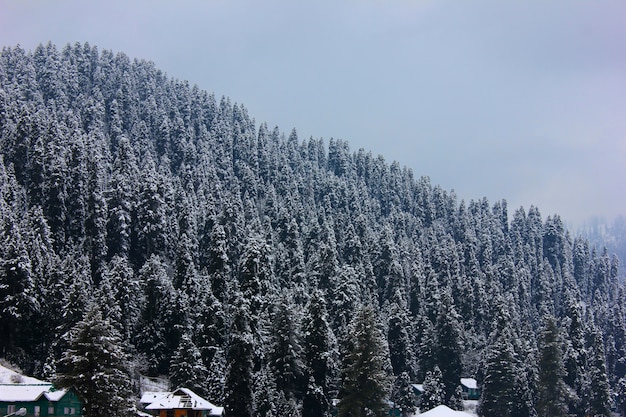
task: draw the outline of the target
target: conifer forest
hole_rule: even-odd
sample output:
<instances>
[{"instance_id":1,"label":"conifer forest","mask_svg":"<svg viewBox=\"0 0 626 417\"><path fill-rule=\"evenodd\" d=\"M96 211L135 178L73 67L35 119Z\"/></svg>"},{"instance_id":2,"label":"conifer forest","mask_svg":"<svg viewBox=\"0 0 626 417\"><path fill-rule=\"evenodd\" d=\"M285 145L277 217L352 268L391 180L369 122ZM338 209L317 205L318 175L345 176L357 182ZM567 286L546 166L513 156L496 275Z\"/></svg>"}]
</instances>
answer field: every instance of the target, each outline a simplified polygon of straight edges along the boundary
<instances>
[{"instance_id":1,"label":"conifer forest","mask_svg":"<svg viewBox=\"0 0 626 417\"><path fill-rule=\"evenodd\" d=\"M163 74L154 64L81 43L59 47L49 43L27 52L18 46L2 49L0 62L0 355L34 376L71 386L81 384L76 368L94 366L83 361L88 351L106 351L107 382L117 396L104 401L119 404L119 415L125 415L138 396L137 376L167 376L173 388L185 386L224 408L226 416L386 416L391 402L407 416L434 403L462 409L459 378L476 378L482 392L477 412L480 416L528 416L603 415L626 410L626 294L616 255L567 229L558 214L543 215L538 207L507 207L506 201L464 200L410 170L364 149L353 150L345 140L305 138L256 121L244 106ZM410 386L424 383L424 392L416 404Z\"/></svg>"}]
</instances>

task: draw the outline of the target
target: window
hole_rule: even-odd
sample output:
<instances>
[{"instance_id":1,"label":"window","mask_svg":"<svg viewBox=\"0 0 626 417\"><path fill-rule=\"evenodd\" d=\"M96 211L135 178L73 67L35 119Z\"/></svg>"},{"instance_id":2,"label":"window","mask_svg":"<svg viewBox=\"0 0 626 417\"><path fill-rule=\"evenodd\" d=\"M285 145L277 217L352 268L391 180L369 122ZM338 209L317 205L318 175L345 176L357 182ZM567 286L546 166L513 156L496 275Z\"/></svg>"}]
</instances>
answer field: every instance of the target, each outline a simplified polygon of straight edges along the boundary
<instances>
[{"instance_id":1,"label":"window","mask_svg":"<svg viewBox=\"0 0 626 417\"><path fill-rule=\"evenodd\" d=\"M54 407L53 406L49 406L48 409L48 414L49 416L53 416L55 413Z\"/></svg>"},{"instance_id":2,"label":"window","mask_svg":"<svg viewBox=\"0 0 626 417\"><path fill-rule=\"evenodd\" d=\"M73 407L71 408L70 409L70 413L71 415L75 415L75 408Z\"/></svg>"},{"instance_id":3,"label":"window","mask_svg":"<svg viewBox=\"0 0 626 417\"><path fill-rule=\"evenodd\" d=\"M65 407L64 410L64 415L68 415L70 410L69 407Z\"/></svg>"},{"instance_id":4,"label":"window","mask_svg":"<svg viewBox=\"0 0 626 417\"><path fill-rule=\"evenodd\" d=\"M41 407L39 406L34 406L34 417L40 417L41 413Z\"/></svg>"},{"instance_id":5,"label":"window","mask_svg":"<svg viewBox=\"0 0 626 417\"><path fill-rule=\"evenodd\" d=\"M16 407L13 403L12 405L8 405L7 410L7 414L15 413L16 409Z\"/></svg>"}]
</instances>

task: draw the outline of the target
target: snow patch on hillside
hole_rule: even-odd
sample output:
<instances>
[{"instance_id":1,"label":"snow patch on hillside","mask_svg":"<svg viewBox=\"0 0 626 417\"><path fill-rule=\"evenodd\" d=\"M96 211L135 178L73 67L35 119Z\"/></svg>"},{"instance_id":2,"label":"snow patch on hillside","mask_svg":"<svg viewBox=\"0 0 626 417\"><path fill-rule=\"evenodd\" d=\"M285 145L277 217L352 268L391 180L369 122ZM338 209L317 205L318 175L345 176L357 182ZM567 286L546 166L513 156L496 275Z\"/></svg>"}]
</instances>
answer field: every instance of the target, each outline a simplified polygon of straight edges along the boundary
<instances>
[{"instance_id":1,"label":"snow patch on hillside","mask_svg":"<svg viewBox=\"0 0 626 417\"><path fill-rule=\"evenodd\" d=\"M164 377L147 377L142 375L140 378L140 390L141 394L148 392L165 392L169 390L169 380Z\"/></svg>"},{"instance_id":2,"label":"snow patch on hillside","mask_svg":"<svg viewBox=\"0 0 626 417\"><path fill-rule=\"evenodd\" d=\"M13 367L5 361L1 359L0 364L0 384L46 384L46 382L30 377L22 375L21 371L12 369Z\"/></svg>"}]
</instances>

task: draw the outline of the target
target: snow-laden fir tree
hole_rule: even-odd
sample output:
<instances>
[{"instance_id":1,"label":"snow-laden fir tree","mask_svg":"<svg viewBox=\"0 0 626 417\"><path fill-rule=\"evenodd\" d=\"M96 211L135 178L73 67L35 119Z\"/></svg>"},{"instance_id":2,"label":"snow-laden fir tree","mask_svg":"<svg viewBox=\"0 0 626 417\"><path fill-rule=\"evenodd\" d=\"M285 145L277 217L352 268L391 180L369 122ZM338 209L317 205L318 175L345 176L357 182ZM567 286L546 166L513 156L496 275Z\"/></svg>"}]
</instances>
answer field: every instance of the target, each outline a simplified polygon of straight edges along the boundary
<instances>
[{"instance_id":1,"label":"snow-laden fir tree","mask_svg":"<svg viewBox=\"0 0 626 417\"><path fill-rule=\"evenodd\" d=\"M516 381L519 370L515 365L516 361L515 354L507 331L501 333L494 343L489 349L487 356L484 380L482 386L481 398L479 403L478 414L481 417L512 417L516 411L513 408L517 398L516 387Z\"/></svg>"},{"instance_id":2,"label":"snow-laden fir tree","mask_svg":"<svg viewBox=\"0 0 626 417\"><path fill-rule=\"evenodd\" d=\"M416 403L410 378L408 372L403 372L395 378L391 400L392 402L401 412L402 417L408 417L413 415L416 410Z\"/></svg>"},{"instance_id":3,"label":"snow-laden fir tree","mask_svg":"<svg viewBox=\"0 0 626 417\"><path fill-rule=\"evenodd\" d=\"M459 322L460 318L456 312L451 295L448 291L443 291L439 308L437 319L435 325L436 341L435 354L437 362L442 374L442 379L445 386L445 400L444 404L454 409L458 409L462 407L461 399L457 394L457 390L459 385L462 371L461 354L461 330Z\"/></svg>"},{"instance_id":4,"label":"snow-laden fir tree","mask_svg":"<svg viewBox=\"0 0 626 417\"><path fill-rule=\"evenodd\" d=\"M626 417L626 379L622 378L618 383L615 395L616 395L616 402L617 410L621 417Z\"/></svg>"},{"instance_id":5,"label":"snow-laden fir tree","mask_svg":"<svg viewBox=\"0 0 626 417\"><path fill-rule=\"evenodd\" d=\"M224 405L226 417L250 417L254 416L253 387L253 349L254 345L249 322L249 314L246 301L241 293L235 293L234 308L226 358L227 366L224 390Z\"/></svg>"},{"instance_id":6,"label":"snow-laden fir tree","mask_svg":"<svg viewBox=\"0 0 626 417\"><path fill-rule=\"evenodd\" d=\"M277 388L287 399L295 397L301 398L305 388L304 371L304 365L302 359L302 350L299 329L299 324L295 321L297 317L291 302L289 293L285 292L279 298L273 315L272 326L272 331L273 341L268 356L270 368L274 374Z\"/></svg>"},{"instance_id":7,"label":"snow-laden fir tree","mask_svg":"<svg viewBox=\"0 0 626 417\"><path fill-rule=\"evenodd\" d=\"M173 321L171 306L174 302L175 296L175 291L167 274L166 267L159 255L152 255L139 272L139 278L143 285L145 303L142 308L137 331L134 336L134 342L137 349L145 358L148 367L147 371L149 375L154 376L167 373L169 366L169 359L175 348L172 341Z\"/></svg>"},{"instance_id":8,"label":"snow-laden fir tree","mask_svg":"<svg viewBox=\"0 0 626 417\"><path fill-rule=\"evenodd\" d=\"M218 349L213 354L208 366L207 389L207 399L215 404L224 404L224 389L226 370L226 361L225 354L222 349Z\"/></svg>"},{"instance_id":9,"label":"snow-laden fir tree","mask_svg":"<svg viewBox=\"0 0 626 417\"><path fill-rule=\"evenodd\" d=\"M332 367L332 353L335 348L334 339L327 318L326 303L321 290L316 290L312 295L305 316L303 330L303 343L305 366L305 372L308 382L304 399L303 412L303 417L310 417L321 416L329 412L329 406L328 393Z\"/></svg>"},{"instance_id":10,"label":"snow-laden fir tree","mask_svg":"<svg viewBox=\"0 0 626 417\"><path fill-rule=\"evenodd\" d=\"M563 360L565 370L564 381L568 386L568 413L582 417L584 413L583 399L584 395L583 389L585 385L584 380L585 380L584 369L586 361L586 356L584 334L584 323L582 317L582 307L568 290L564 304L565 312L565 329L566 335L564 343Z\"/></svg>"},{"instance_id":11,"label":"snow-laden fir tree","mask_svg":"<svg viewBox=\"0 0 626 417\"><path fill-rule=\"evenodd\" d=\"M302 417L326 417L330 416L330 405L323 388L316 383L314 377L310 376L302 404Z\"/></svg>"},{"instance_id":12,"label":"snow-laden fir tree","mask_svg":"<svg viewBox=\"0 0 626 417\"><path fill-rule=\"evenodd\" d=\"M279 391L278 391L273 373L268 366L265 366L258 371L254 373L253 378L253 391L252 389L254 408L254 415L260 417L273 417L278 416L278 405Z\"/></svg>"},{"instance_id":13,"label":"snow-laden fir tree","mask_svg":"<svg viewBox=\"0 0 626 417\"><path fill-rule=\"evenodd\" d=\"M357 312L349 330L349 345L344 357L341 372L341 387L339 395L340 399L338 409L339 417L356 417L385 416L388 412L386 401L388 397L389 387L388 376L386 371L388 359L385 354L385 344L386 340L379 329L374 308L368 304L364 304Z\"/></svg>"},{"instance_id":14,"label":"snow-laden fir tree","mask_svg":"<svg viewBox=\"0 0 626 417\"><path fill-rule=\"evenodd\" d=\"M610 389L607 375L605 353L602 336L597 328L592 327L589 337L588 370L589 385L586 400L587 404L586 411L587 415L600 416L610 416L610 408L611 402Z\"/></svg>"},{"instance_id":15,"label":"snow-laden fir tree","mask_svg":"<svg viewBox=\"0 0 626 417\"><path fill-rule=\"evenodd\" d=\"M405 306L400 291L396 291L390 306L387 335L389 347L391 363L394 375L398 376L405 372L414 378L416 365L412 341L409 334L411 328L410 323Z\"/></svg>"},{"instance_id":16,"label":"snow-laden fir tree","mask_svg":"<svg viewBox=\"0 0 626 417\"><path fill-rule=\"evenodd\" d=\"M565 415L567 411L567 388L563 380L565 373L562 357L561 347L562 342L555 318L551 316L544 317L544 327L541 334L539 358L539 379L537 383L538 393L536 408L539 415L547 417L561 417Z\"/></svg>"},{"instance_id":17,"label":"snow-laden fir tree","mask_svg":"<svg viewBox=\"0 0 626 417\"><path fill-rule=\"evenodd\" d=\"M418 406L421 412L425 412L445 403L445 383L444 385L442 374L438 366L436 366L433 370L427 372L423 385L423 391L418 400Z\"/></svg>"},{"instance_id":18,"label":"snow-laden fir tree","mask_svg":"<svg viewBox=\"0 0 626 417\"><path fill-rule=\"evenodd\" d=\"M17 225L8 225L8 229L0 235L1 246L0 251L0 348L4 354L9 353L14 345L25 340L19 340L24 334L33 315L39 308L39 301L35 298L34 284L31 269L31 262L24 242Z\"/></svg>"},{"instance_id":19,"label":"snow-laden fir tree","mask_svg":"<svg viewBox=\"0 0 626 417\"><path fill-rule=\"evenodd\" d=\"M239 286L243 296L249 304L249 325L255 336L259 336L263 331L262 326L263 314L267 313L267 293L269 289L273 287L275 278L274 275L272 251L265 239L257 234L254 234L249 237L239 260L239 268L238 272Z\"/></svg>"},{"instance_id":20,"label":"snow-laden fir tree","mask_svg":"<svg viewBox=\"0 0 626 417\"><path fill-rule=\"evenodd\" d=\"M188 334L184 332L177 349L174 353L171 359L169 369L170 388L174 390L181 387L189 388L198 394L204 397L207 395L208 370L204 364L199 350L193 342Z\"/></svg>"},{"instance_id":21,"label":"snow-laden fir tree","mask_svg":"<svg viewBox=\"0 0 626 417\"><path fill-rule=\"evenodd\" d=\"M103 317L98 304L92 302L86 311L85 316L70 332L70 344L60 362L58 369L59 373L54 385L60 388L73 388L83 403L85 417L126 417L137 415L131 394L131 381L128 369L127 357L119 334L109 321Z\"/></svg>"}]
</instances>

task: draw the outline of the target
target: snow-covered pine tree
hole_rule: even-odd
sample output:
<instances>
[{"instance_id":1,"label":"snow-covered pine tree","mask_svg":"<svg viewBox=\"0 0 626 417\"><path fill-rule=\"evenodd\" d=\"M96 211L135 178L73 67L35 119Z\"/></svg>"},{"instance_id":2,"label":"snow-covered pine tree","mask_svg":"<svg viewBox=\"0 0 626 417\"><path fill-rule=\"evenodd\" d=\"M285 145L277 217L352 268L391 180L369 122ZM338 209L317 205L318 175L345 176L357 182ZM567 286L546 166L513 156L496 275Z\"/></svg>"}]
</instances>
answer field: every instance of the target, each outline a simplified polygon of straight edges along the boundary
<instances>
[{"instance_id":1,"label":"snow-covered pine tree","mask_svg":"<svg viewBox=\"0 0 626 417\"><path fill-rule=\"evenodd\" d=\"M137 414L131 395L131 381L128 369L127 356L122 347L122 342L119 334L109 321L103 317L98 304L92 302L88 307L84 318L70 332L70 344L60 362L58 369L59 373L54 385L60 388L73 388L83 403L85 417L129 417Z\"/></svg>"},{"instance_id":2,"label":"snow-covered pine tree","mask_svg":"<svg viewBox=\"0 0 626 417\"><path fill-rule=\"evenodd\" d=\"M582 317L582 307L576 300L569 290L565 295L564 309L565 317L564 321L566 324L565 330L566 334L565 347L563 354L563 361L565 369L564 382L569 386L568 405L568 413L577 415L581 417L584 415L584 408L582 402L584 395L584 369L586 361L585 343L584 336L584 323Z\"/></svg>"},{"instance_id":3,"label":"snow-covered pine tree","mask_svg":"<svg viewBox=\"0 0 626 417\"><path fill-rule=\"evenodd\" d=\"M138 329L134 336L133 340L138 351L145 356L149 375L155 376L168 373L169 361L175 347L172 342L173 321L171 308L175 298L175 291L167 274L166 266L159 255L152 255L146 262L139 272L139 279L143 286L145 304L143 305L138 325Z\"/></svg>"},{"instance_id":4,"label":"snow-covered pine tree","mask_svg":"<svg viewBox=\"0 0 626 417\"><path fill-rule=\"evenodd\" d=\"M170 388L175 389L185 387L190 389L202 396L206 396L208 391L207 387L208 371L202 360L200 352L187 333L182 335L178 348L174 353L171 359L169 370Z\"/></svg>"},{"instance_id":5,"label":"snow-covered pine tree","mask_svg":"<svg viewBox=\"0 0 626 417\"><path fill-rule=\"evenodd\" d=\"M495 342L490 348L487 355L485 375L482 387L482 392L478 410L479 417L512 417L514 414L513 406L516 400L516 381L518 370L515 366L516 360L513 348L510 342L508 332L502 332Z\"/></svg>"},{"instance_id":6,"label":"snow-covered pine tree","mask_svg":"<svg viewBox=\"0 0 626 417\"><path fill-rule=\"evenodd\" d=\"M226 370L226 360L224 351L220 348L215 351L208 366L207 389L207 399L208 399L215 404L224 404L224 389Z\"/></svg>"},{"instance_id":7,"label":"snow-covered pine tree","mask_svg":"<svg viewBox=\"0 0 626 417\"><path fill-rule=\"evenodd\" d=\"M423 384L423 392L419 398L418 405L421 413L429 410L445 403L445 383L444 385L442 374L438 366L435 366L434 370L426 372L426 377Z\"/></svg>"},{"instance_id":8,"label":"snow-covered pine tree","mask_svg":"<svg viewBox=\"0 0 626 417\"><path fill-rule=\"evenodd\" d=\"M389 314L387 336L389 346L391 363L394 375L398 376L405 372L410 376L415 376L416 363L413 351L413 345L409 333L411 327L405 306L406 302L403 302L400 291L396 291L389 308L390 312Z\"/></svg>"},{"instance_id":9,"label":"snow-covered pine tree","mask_svg":"<svg viewBox=\"0 0 626 417\"><path fill-rule=\"evenodd\" d=\"M408 372L403 372L395 378L391 401L401 412L402 417L407 417L411 416L415 413L416 409L415 395L413 391L410 378Z\"/></svg>"},{"instance_id":10,"label":"snow-covered pine tree","mask_svg":"<svg viewBox=\"0 0 626 417\"><path fill-rule=\"evenodd\" d=\"M386 403L389 389L388 376L385 370L388 359L384 354L386 350L384 346L386 341L379 329L374 308L368 304L364 304L358 311L351 325L349 333L350 345L344 357L341 371L342 381L338 413L339 417L356 417L383 416L387 415L387 407Z\"/></svg>"},{"instance_id":11,"label":"snow-covered pine tree","mask_svg":"<svg viewBox=\"0 0 626 417\"><path fill-rule=\"evenodd\" d=\"M461 330L459 322L460 318L456 312L450 293L447 291L443 291L441 297L441 302L435 326L436 341L435 354L438 366L441 370L443 382L445 386L445 395L444 404L454 409L458 408L461 404L461 399L456 395L462 373L461 351Z\"/></svg>"},{"instance_id":12,"label":"snow-covered pine tree","mask_svg":"<svg viewBox=\"0 0 626 417\"><path fill-rule=\"evenodd\" d=\"M626 379L621 378L618 383L615 395L616 395L616 403L617 409L621 417L626 417Z\"/></svg>"},{"instance_id":13,"label":"snow-covered pine tree","mask_svg":"<svg viewBox=\"0 0 626 417\"><path fill-rule=\"evenodd\" d=\"M302 404L302 417L326 417L330 416L330 405L323 388L316 383L314 377L310 375L307 387Z\"/></svg>"},{"instance_id":14,"label":"snow-covered pine tree","mask_svg":"<svg viewBox=\"0 0 626 417\"><path fill-rule=\"evenodd\" d=\"M254 411L254 415L260 417L273 417L278 416L278 391L273 373L267 366L265 366L255 373L253 377L254 386L252 391L253 395Z\"/></svg>"},{"instance_id":15,"label":"snow-covered pine tree","mask_svg":"<svg viewBox=\"0 0 626 417\"><path fill-rule=\"evenodd\" d=\"M303 402L303 417L312 417L325 415L329 410L328 390L331 377L331 371L335 368L332 359L336 345L327 318L326 302L321 290L315 290L310 298L304 318L303 335L303 345L305 365L305 376L308 381Z\"/></svg>"},{"instance_id":16,"label":"snow-covered pine tree","mask_svg":"<svg viewBox=\"0 0 626 417\"><path fill-rule=\"evenodd\" d=\"M544 317L544 327L541 334L539 358L539 379L537 383L538 393L536 408L539 415L549 417L560 417L565 416L567 409L567 388L563 380L565 373L562 356L561 348L562 342L555 318L551 316Z\"/></svg>"},{"instance_id":17,"label":"snow-covered pine tree","mask_svg":"<svg viewBox=\"0 0 626 417\"><path fill-rule=\"evenodd\" d=\"M586 410L587 415L598 416L610 416L610 407L611 403L610 388L608 380L604 347L601 333L597 328L593 327L589 336L588 373L589 383Z\"/></svg>"},{"instance_id":18,"label":"snow-covered pine tree","mask_svg":"<svg viewBox=\"0 0 626 417\"><path fill-rule=\"evenodd\" d=\"M304 365L302 359L302 349L300 339L299 324L294 321L297 317L295 313L291 302L289 293L285 292L279 297L272 320L272 329L273 341L268 356L270 367L274 374L277 388L280 392L283 392L286 398L296 397L301 398L305 388L304 371Z\"/></svg>"},{"instance_id":19,"label":"snow-covered pine tree","mask_svg":"<svg viewBox=\"0 0 626 417\"><path fill-rule=\"evenodd\" d=\"M39 303L35 296L31 268L31 263L27 249L18 226L14 224L9 226L0 236L0 349L4 352L11 353L14 344L22 342L18 339L23 335L33 314L39 309Z\"/></svg>"},{"instance_id":20,"label":"snow-covered pine tree","mask_svg":"<svg viewBox=\"0 0 626 417\"><path fill-rule=\"evenodd\" d=\"M225 399L224 406L226 415L232 417L250 417L254 415L252 366L253 356L252 350L254 345L249 322L249 314L246 301L241 293L235 294L234 309L226 358L227 364L224 392Z\"/></svg>"},{"instance_id":21,"label":"snow-covered pine tree","mask_svg":"<svg viewBox=\"0 0 626 417\"><path fill-rule=\"evenodd\" d=\"M269 289L273 287L274 281L273 260L270 246L263 237L256 233L249 237L239 261L239 269L238 273L239 285L243 296L250 305L249 318L249 325L253 333L257 335L262 332L262 315L266 313L267 305L267 293Z\"/></svg>"}]
</instances>

